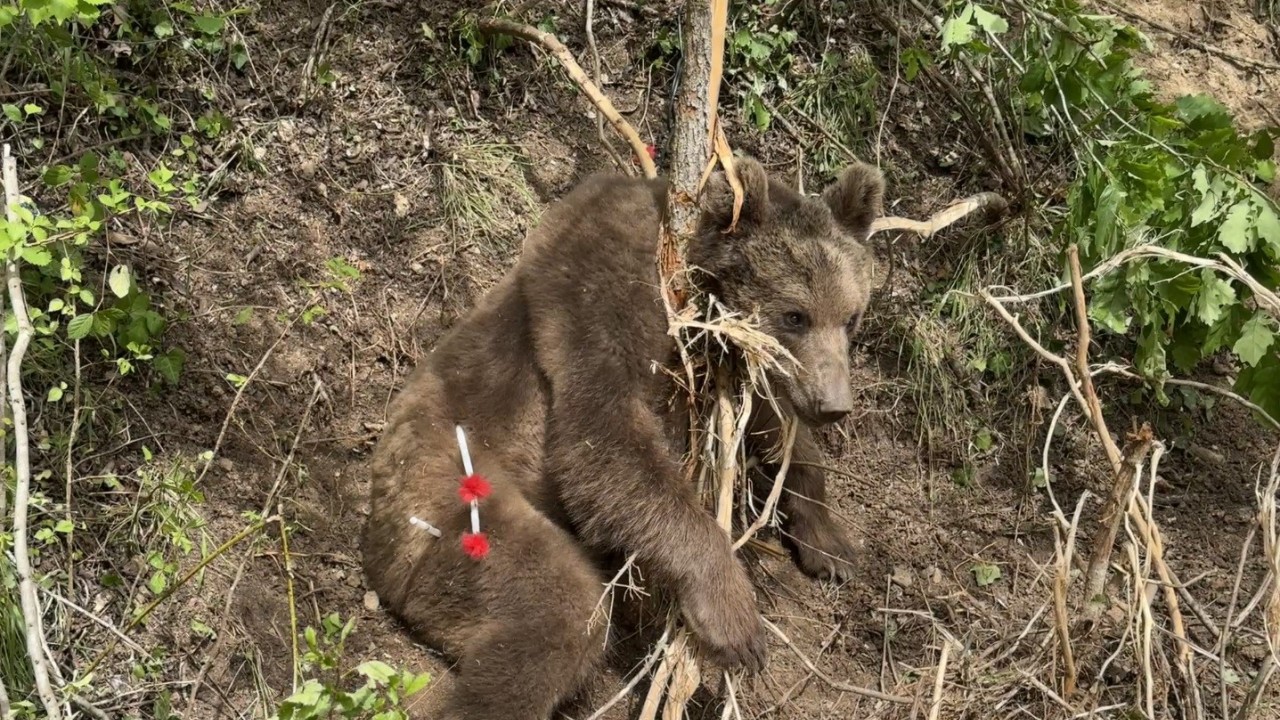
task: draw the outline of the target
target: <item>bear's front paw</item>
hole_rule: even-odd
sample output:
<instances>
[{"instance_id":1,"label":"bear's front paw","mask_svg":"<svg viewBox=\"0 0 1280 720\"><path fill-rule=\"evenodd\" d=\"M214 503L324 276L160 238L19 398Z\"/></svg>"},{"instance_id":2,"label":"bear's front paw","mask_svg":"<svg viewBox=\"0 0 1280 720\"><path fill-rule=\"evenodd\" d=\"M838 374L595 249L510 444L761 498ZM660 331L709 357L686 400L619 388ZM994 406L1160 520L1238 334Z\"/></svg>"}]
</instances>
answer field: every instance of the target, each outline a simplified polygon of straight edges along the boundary
<instances>
[{"instance_id":1,"label":"bear's front paw","mask_svg":"<svg viewBox=\"0 0 1280 720\"><path fill-rule=\"evenodd\" d=\"M844 531L828 515L822 514L796 519L789 529L795 544L798 564L801 570L810 576L821 579L831 579L840 582L848 581L853 577L856 549Z\"/></svg>"},{"instance_id":2,"label":"bear's front paw","mask_svg":"<svg viewBox=\"0 0 1280 720\"><path fill-rule=\"evenodd\" d=\"M718 579L702 582L682 593L681 603L684 616L697 637L701 650L715 663L729 669L743 667L750 672L758 672L763 669L767 658L767 641L750 582L741 566L734 560L731 570Z\"/></svg>"}]
</instances>

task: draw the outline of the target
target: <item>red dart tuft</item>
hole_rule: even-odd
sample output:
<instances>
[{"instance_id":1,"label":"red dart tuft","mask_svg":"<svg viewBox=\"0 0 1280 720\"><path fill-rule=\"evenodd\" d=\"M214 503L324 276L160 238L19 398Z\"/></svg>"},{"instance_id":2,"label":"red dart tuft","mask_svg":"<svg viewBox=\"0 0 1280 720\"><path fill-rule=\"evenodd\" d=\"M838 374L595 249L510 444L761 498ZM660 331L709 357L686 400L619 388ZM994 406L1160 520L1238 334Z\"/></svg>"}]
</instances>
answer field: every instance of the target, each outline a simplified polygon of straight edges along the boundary
<instances>
[{"instance_id":1,"label":"red dart tuft","mask_svg":"<svg viewBox=\"0 0 1280 720\"><path fill-rule=\"evenodd\" d=\"M466 476L462 480L459 489L459 495L463 502L468 503L484 499L490 495L491 491L491 486L488 481L478 474L474 474Z\"/></svg>"},{"instance_id":2,"label":"red dart tuft","mask_svg":"<svg viewBox=\"0 0 1280 720\"><path fill-rule=\"evenodd\" d=\"M469 556L475 559L482 559L488 554L490 546L487 537L484 533L464 533L462 537L462 546L465 553Z\"/></svg>"}]
</instances>

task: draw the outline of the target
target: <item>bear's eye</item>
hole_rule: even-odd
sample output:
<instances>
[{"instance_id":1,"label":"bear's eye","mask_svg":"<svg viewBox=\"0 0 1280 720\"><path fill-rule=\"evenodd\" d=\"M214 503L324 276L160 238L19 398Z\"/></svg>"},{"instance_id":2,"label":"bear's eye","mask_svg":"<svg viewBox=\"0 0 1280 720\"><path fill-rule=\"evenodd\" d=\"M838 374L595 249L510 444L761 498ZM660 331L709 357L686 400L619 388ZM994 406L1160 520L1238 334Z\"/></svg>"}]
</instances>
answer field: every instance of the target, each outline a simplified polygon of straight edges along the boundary
<instances>
[{"instance_id":1,"label":"bear's eye","mask_svg":"<svg viewBox=\"0 0 1280 720\"><path fill-rule=\"evenodd\" d=\"M792 330L803 330L807 325L808 319L804 312L796 311L792 311L783 314L783 323L786 328Z\"/></svg>"}]
</instances>

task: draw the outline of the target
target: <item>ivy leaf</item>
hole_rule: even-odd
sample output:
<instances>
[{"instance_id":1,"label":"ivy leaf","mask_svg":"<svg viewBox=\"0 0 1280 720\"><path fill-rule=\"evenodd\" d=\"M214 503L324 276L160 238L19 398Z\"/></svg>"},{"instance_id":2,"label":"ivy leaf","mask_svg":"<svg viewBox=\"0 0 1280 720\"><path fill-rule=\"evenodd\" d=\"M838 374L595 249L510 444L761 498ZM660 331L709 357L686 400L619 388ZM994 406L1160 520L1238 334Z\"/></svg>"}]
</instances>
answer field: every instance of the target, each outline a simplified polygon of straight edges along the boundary
<instances>
[{"instance_id":1,"label":"ivy leaf","mask_svg":"<svg viewBox=\"0 0 1280 720\"><path fill-rule=\"evenodd\" d=\"M1245 324L1241 331L1241 335L1233 347L1236 354L1250 367L1257 366L1274 342L1275 338L1268 318L1263 312L1257 312Z\"/></svg>"},{"instance_id":2,"label":"ivy leaf","mask_svg":"<svg viewBox=\"0 0 1280 720\"><path fill-rule=\"evenodd\" d=\"M71 319L67 326L67 335L69 339L74 340L82 339L88 336L94 324L94 318L93 314L81 314Z\"/></svg>"},{"instance_id":3,"label":"ivy leaf","mask_svg":"<svg viewBox=\"0 0 1280 720\"><path fill-rule=\"evenodd\" d=\"M1225 308L1236 301L1236 293L1231 284L1221 279L1212 270L1204 269L1201 274L1202 288L1196 296L1193 309L1198 319L1205 324L1212 327L1222 318Z\"/></svg>"},{"instance_id":4,"label":"ivy leaf","mask_svg":"<svg viewBox=\"0 0 1280 720\"><path fill-rule=\"evenodd\" d=\"M118 265L109 273L108 283L110 290L119 298L124 298L128 295L132 285L131 273L127 265Z\"/></svg>"},{"instance_id":5,"label":"ivy leaf","mask_svg":"<svg viewBox=\"0 0 1280 720\"><path fill-rule=\"evenodd\" d=\"M1249 232L1251 223L1251 204L1246 201L1241 201L1232 206L1219 230L1218 237L1220 242L1231 251L1237 253L1243 253L1251 249L1252 243Z\"/></svg>"}]
</instances>

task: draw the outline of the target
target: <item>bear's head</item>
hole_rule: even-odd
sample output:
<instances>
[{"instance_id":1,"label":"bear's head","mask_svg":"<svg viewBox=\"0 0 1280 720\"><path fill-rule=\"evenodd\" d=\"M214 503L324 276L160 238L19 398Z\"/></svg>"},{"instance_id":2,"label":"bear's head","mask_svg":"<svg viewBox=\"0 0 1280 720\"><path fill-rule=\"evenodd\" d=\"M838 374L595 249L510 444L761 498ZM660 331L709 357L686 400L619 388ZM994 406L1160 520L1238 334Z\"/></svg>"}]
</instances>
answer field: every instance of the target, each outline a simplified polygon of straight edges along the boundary
<instances>
[{"instance_id":1,"label":"bear's head","mask_svg":"<svg viewBox=\"0 0 1280 720\"><path fill-rule=\"evenodd\" d=\"M837 421L853 409L849 373L849 338L858 329L869 300L873 256L864 244L880 211L884 188L883 175L874 167L860 163L851 164L818 198L804 196L780 182L770 179L760 163L750 158L738 158L734 165L745 194L738 221L731 231L734 195L723 173L712 176L703 192L698 230L687 251L687 260L696 270L697 285L735 312L755 313L764 328L792 353L801 366L787 377L770 378L770 385L781 390L780 397L809 426Z\"/></svg>"}]
</instances>

